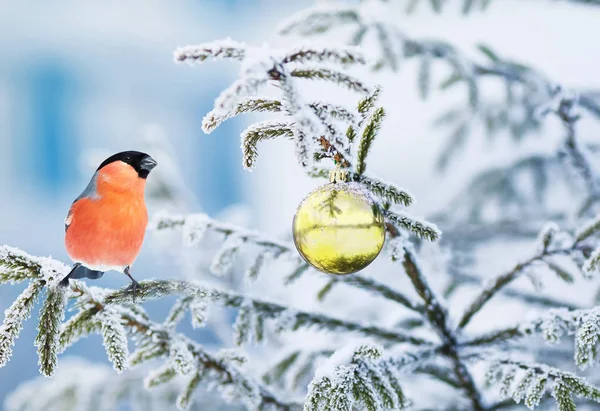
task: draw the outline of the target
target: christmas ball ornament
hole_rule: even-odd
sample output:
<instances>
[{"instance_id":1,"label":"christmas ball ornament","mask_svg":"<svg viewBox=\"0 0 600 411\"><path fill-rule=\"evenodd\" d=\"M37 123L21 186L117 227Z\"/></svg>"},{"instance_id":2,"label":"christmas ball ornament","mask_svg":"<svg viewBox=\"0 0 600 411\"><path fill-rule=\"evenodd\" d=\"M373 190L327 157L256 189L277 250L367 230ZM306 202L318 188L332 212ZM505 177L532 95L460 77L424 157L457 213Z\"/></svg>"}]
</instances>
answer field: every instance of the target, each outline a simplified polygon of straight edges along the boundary
<instances>
[{"instance_id":1,"label":"christmas ball ornament","mask_svg":"<svg viewBox=\"0 0 600 411\"><path fill-rule=\"evenodd\" d=\"M342 275L354 273L365 268L378 256L383 246L385 238L384 218L380 209L367 190L357 183L345 181L344 173L337 170L332 175L331 182L314 190L299 205L293 221L293 236L295 245L304 260L318 270L326 273Z\"/></svg>"}]
</instances>

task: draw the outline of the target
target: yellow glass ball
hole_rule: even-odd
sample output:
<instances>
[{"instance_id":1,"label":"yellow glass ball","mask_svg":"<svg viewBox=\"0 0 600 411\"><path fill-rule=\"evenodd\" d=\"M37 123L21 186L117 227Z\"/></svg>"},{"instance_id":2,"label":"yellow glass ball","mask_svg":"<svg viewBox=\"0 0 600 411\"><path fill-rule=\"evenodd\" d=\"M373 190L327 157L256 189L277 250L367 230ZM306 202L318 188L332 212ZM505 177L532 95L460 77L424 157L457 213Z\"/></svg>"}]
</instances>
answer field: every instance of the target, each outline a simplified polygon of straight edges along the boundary
<instances>
[{"instance_id":1,"label":"yellow glass ball","mask_svg":"<svg viewBox=\"0 0 600 411\"><path fill-rule=\"evenodd\" d=\"M376 258L382 249L385 238L385 231L383 214L368 192L357 183L342 183L328 183L311 192L299 205L293 221L293 236L295 245L304 260L319 271L331 274L350 274L362 270Z\"/></svg>"}]
</instances>

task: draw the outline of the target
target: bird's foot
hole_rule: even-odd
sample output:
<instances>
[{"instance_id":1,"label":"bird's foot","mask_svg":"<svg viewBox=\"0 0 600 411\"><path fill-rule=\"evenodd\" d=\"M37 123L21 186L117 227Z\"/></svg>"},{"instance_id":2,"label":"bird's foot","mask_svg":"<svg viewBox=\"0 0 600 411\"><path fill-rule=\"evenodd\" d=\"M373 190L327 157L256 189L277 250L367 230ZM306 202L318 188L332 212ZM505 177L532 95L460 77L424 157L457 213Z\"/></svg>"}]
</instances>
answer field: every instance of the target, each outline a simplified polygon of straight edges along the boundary
<instances>
[{"instance_id":1,"label":"bird's foot","mask_svg":"<svg viewBox=\"0 0 600 411\"><path fill-rule=\"evenodd\" d=\"M137 290L139 286L139 283L135 280L133 278L131 283L125 290L126 293L130 293L130 291L133 295L133 303L135 303L136 302Z\"/></svg>"}]
</instances>

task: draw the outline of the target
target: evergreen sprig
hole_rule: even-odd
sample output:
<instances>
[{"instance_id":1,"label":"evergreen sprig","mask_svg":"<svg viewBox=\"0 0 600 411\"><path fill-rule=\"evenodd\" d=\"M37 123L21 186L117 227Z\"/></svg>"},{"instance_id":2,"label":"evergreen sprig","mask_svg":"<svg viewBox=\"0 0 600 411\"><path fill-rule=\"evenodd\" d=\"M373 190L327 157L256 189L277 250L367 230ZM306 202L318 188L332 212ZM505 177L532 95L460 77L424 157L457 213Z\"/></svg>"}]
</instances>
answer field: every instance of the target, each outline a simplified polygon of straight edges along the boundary
<instances>
[{"instance_id":1,"label":"evergreen sprig","mask_svg":"<svg viewBox=\"0 0 600 411\"><path fill-rule=\"evenodd\" d=\"M395 72L403 59L419 58L418 85L421 97L428 97L432 88L431 75L433 60L443 60L452 68L452 74L440 84L440 89L444 90L463 83L467 91L468 103L465 109L452 109L445 114L445 123L455 123L447 144L438 161L440 168L444 167L459 147L463 145L473 128L472 124L475 119L479 118L488 131L490 136L505 128L517 140L521 140L524 135L540 129L539 113L553 100L562 93L562 88L536 70L514 61L502 58L489 47L481 44L478 49L489 63L484 64L472 59L452 45L440 40L424 40L412 38L404 33L394 24L384 21L373 20L371 13L367 13L362 5L318 5L313 8L299 12L282 23L279 30L281 34L299 34L305 36L322 34L341 26L350 26L355 28L349 43L353 45L362 45L372 32L379 42L380 56L373 67L377 70L388 67ZM481 80L490 77L500 78L505 82L506 96L499 104L482 102L480 96ZM600 116L600 104L585 91L580 91L581 97L573 103L595 117ZM484 9L491 0L464 0L463 11L467 14L479 2ZM431 0L432 8L440 13L443 0ZM521 110L526 114L518 118L510 114ZM411 0L408 10L414 8L420 1ZM519 87L525 89L523 93L517 92ZM319 30L310 30L316 26Z\"/></svg>"},{"instance_id":2,"label":"evergreen sprig","mask_svg":"<svg viewBox=\"0 0 600 411\"><path fill-rule=\"evenodd\" d=\"M32 280L24 291L18 296L10 307L6 310L4 320L0 327L0 368L6 365L12 354L12 347L15 343L23 326L23 322L30 317L33 308L43 287L43 282L36 280Z\"/></svg>"},{"instance_id":3,"label":"evergreen sprig","mask_svg":"<svg viewBox=\"0 0 600 411\"><path fill-rule=\"evenodd\" d=\"M568 372L542 364L538 364L507 359L502 359L494 362L487 372L487 378L490 383L500 382L501 388L501 396L506 397L512 397L516 403L523 401L528 408L533 409L539 405L544 395L549 391L555 399L558 411L569 411L577 409L572 396L582 397L597 403L600 402L600 390L587 382L585 379Z\"/></svg>"},{"instance_id":4,"label":"evergreen sprig","mask_svg":"<svg viewBox=\"0 0 600 411\"><path fill-rule=\"evenodd\" d=\"M366 170L366 157L377 134L381 126L381 124L385 115L385 110L381 106L375 110L368 120L363 130L361 139L358 150L358 159L356 167L356 173L361 176Z\"/></svg>"},{"instance_id":5,"label":"evergreen sprig","mask_svg":"<svg viewBox=\"0 0 600 411\"><path fill-rule=\"evenodd\" d=\"M35 341L39 358L40 373L48 377L54 374L57 364L57 359L59 347L59 343L60 325L65 315L66 297L65 290L58 287L46 287L46 298L43 304L39 315L38 334Z\"/></svg>"},{"instance_id":6,"label":"evergreen sprig","mask_svg":"<svg viewBox=\"0 0 600 411\"><path fill-rule=\"evenodd\" d=\"M333 364L326 366L335 367L331 370L316 371L324 375L316 378L311 382L304 407L304 411L350 411L360 403L368 410L386 409L395 410L406 408L410 403L407 399L399 383L399 370L408 365L399 361L387 361L382 358L382 351L380 347L364 345L359 347L351 354L349 363ZM345 352L340 355L347 355Z\"/></svg>"}]
</instances>

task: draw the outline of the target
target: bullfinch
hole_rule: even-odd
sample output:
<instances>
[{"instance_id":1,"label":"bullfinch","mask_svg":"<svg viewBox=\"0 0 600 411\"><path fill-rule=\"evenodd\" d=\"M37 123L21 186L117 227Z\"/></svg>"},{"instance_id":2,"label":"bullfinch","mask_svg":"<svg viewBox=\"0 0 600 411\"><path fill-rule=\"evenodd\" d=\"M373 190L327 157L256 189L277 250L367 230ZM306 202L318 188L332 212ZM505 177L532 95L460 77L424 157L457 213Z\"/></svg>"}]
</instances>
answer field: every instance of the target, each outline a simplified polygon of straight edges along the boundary
<instances>
[{"instance_id":1,"label":"bullfinch","mask_svg":"<svg viewBox=\"0 0 600 411\"><path fill-rule=\"evenodd\" d=\"M131 275L130 270L141 248L148 222L148 216L144 198L145 183L150 172L158 163L147 154L136 151L124 151L107 158L97 169L86 188L73 202L65 220L65 243L68 254L74 263L71 272L61 281L61 285L68 286L69 278L76 279L85 278L98 279L107 271L112 270L124 273L131 279L131 284L127 290L132 291L134 300L138 283Z\"/></svg>"}]
</instances>

